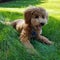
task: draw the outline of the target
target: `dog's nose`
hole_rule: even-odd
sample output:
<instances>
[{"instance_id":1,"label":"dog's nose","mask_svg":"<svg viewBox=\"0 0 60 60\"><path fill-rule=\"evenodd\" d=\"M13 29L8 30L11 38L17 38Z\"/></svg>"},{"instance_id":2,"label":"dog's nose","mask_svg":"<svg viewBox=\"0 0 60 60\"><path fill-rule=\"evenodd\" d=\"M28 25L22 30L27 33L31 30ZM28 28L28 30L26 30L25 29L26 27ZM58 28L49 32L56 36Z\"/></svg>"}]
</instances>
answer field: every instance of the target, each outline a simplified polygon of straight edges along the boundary
<instances>
[{"instance_id":1,"label":"dog's nose","mask_svg":"<svg viewBox=\"0 0 60 60\"><path fill-rule=\"evenodd\" d=\"M45 23L39 23L43 26Z\"/></svg>"}]
</instances>

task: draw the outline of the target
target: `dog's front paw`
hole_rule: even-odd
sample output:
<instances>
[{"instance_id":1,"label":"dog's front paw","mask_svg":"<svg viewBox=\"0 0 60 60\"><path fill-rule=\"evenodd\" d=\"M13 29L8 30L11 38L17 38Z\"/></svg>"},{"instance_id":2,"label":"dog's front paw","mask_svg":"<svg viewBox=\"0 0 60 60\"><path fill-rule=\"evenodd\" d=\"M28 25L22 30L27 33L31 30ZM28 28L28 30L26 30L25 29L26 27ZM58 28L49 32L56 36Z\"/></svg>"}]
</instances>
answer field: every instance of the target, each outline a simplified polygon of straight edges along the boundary
<instances>
[{"instance_id":1,"label":"dog's front paw","mask_svg":"<svg viewBox=\"0 0 60 60\"><path fill-rule=\"evenodd\" d=\"M49 45L54 45L54 42L50 41L49 41L45 43Z\"/></svg>"}]
</instances>

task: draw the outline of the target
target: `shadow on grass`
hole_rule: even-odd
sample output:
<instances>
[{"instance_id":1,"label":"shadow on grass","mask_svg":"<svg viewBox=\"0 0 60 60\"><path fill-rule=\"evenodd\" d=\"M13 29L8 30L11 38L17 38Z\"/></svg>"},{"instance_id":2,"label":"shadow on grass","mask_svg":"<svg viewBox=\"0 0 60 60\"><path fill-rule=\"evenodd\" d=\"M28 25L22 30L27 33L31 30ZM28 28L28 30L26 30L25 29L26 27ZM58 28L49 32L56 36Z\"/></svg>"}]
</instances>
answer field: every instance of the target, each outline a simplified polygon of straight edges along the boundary
<instances>
[{"instance_id":1,"label":"shadow on grass","mask_svg":"<svg viewBox=\"0 0 60 60\"><path fill-rule=\"evenodd\" d=\"M15 0L17 1L13 1L2 3L0 3L0 7L5 7L16 8L25 7L30 5L34 5L44 3L46 1L44 0Z\"/></svg>"}]
</instances>

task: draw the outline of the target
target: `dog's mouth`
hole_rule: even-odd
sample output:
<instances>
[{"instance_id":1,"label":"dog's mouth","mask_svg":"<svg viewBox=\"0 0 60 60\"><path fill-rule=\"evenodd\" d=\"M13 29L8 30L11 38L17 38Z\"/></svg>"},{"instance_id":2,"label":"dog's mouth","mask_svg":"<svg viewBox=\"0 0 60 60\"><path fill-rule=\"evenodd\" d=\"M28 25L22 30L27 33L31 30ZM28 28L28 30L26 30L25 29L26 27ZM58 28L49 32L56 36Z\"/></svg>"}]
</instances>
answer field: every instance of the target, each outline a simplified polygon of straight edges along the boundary
<instances>
[{"instance_id":1,"label":"dog's mouth","mask_svg":"<svg viewBox=\"0 0 60 60\"><path fill-rule=\"evenodd\" d=\"M39 24L40 25L36 25L35 28L37 29L41 29L41 25Z\"/></svg>"},{"instance_id":2,"label":"dog's mouth","mask_svg":"<svg viewBox=\"0 0 60 60\"><path fill-rule=\"evenodd\" d=\"M40 23L40 24L35 26L36 29L41 29L42 26L44 26L44 23Z\"/></svg>"}]
</instances>

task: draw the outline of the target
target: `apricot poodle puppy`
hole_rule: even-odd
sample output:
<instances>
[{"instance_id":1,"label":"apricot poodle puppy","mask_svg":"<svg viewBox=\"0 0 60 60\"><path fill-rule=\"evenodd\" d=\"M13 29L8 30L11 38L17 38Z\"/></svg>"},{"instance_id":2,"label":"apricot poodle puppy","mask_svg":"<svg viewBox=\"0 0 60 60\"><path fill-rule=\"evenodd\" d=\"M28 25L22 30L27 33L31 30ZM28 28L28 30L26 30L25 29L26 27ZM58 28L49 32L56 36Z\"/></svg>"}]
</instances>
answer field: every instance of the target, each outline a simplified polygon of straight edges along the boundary
<instances>
[{"instance_id":1,"label":"apricot poodle puppy","mask_svg":"<svg viewBox=\"0 0 60 60\"><path fill-rule=\"evenodd\" d=\"M35 50L34 49L34 48L30 42L30 38L34 38L33 37L37 38L38 41L43 42L47 44L53 44L51 43L53 42L49 41L50 40L40 34L42 34L42 25L43 27L46 23L47 25L48 18L48 14L44 8L38 7L29 7L31 8L27 8L24 13L24 20L22 19L18 19L12 22L5 22L5 24L9 24L13 26L19 33L20 31L20 40L24 45L27 49Z\"/></svg>"}]
</instances>

